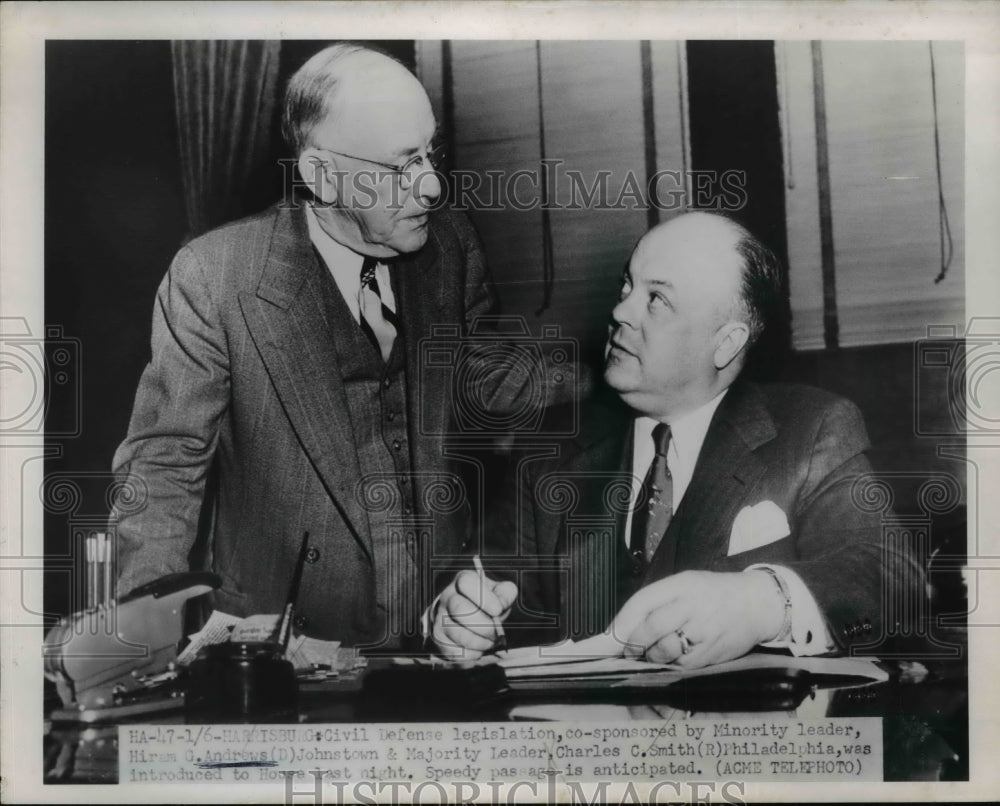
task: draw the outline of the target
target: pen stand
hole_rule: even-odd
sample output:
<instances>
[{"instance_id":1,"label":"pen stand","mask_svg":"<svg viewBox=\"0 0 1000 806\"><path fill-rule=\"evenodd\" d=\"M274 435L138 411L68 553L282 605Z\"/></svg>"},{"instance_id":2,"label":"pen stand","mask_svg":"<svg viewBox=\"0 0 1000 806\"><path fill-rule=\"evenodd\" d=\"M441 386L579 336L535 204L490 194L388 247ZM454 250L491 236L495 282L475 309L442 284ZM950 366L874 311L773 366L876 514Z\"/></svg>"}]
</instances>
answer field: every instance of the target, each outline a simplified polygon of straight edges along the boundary
<instances>
[{"instance_id":1,"label":"pen stand","mask_svg":"<svg viewBox=\"0 0 1000 806\"><path fill-rule=\"evenodd\" d=\"M283 657L281 645L269 642L237 643L228 642L205 647L189 667L185 705L188 716L199 721L230 721L246 719L279 721L297 718L298 686L293 664Z\"/></svg>"}]
</instances>

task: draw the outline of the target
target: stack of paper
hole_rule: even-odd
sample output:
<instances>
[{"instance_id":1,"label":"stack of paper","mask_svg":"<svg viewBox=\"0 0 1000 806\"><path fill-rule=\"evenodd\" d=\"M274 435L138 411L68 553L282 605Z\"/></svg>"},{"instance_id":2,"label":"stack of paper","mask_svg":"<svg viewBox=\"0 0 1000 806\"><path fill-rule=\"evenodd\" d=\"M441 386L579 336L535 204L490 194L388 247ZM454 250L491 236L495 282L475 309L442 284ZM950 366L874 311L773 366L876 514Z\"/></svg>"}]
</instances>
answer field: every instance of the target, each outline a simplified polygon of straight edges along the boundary
<instances>
[{"instance_id":1,"label":"stack of paper","mask_svg":"<svg viewBox=\"0 0 1000 806\"><path fill-rule=\"evenodd\" d=\"M762 652L752 653L738 659L697 669L685 669L675 664L658 664L638 659L621 657L621 644L607 641L604 635L578 642L568 641L552 645L518 648L482 658L480 663L496 663L505 669L508 680L535 678L557 678L561 679L611 677L628 679L611 685L644 686L663 686L684 678L768 668L798 669L819 677L858 678L860 683L879 682L889 679L887 673L877 665L875 660L866 658L802 657Z\"/></svg>"}]
</instances>

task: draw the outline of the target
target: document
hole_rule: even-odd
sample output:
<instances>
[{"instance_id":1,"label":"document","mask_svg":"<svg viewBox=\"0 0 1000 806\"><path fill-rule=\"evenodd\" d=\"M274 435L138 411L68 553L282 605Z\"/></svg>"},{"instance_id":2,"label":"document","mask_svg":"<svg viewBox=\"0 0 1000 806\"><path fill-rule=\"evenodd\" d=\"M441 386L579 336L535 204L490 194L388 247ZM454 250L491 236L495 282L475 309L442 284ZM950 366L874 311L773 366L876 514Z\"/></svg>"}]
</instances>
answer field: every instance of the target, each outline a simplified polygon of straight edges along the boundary
<instances>
[{"instance_id":1,"label":"document","mask_svg":"<svg viewBox=\"0 0 1000 806\"><path fill-rule=\"evenodd\" d=\"M889 677L873 658L803 657L763 652L752 652L738 659L695 669L685 669L675 664L659 664L639 659L620 657L621 644L601 635L577 642L567 641L558 644L517 648L481 658L480 663L496 663L504 668L509 680L529 678L575 678L628 675L629 680L611 685L646 686L662 686L683 678L769 668L798 669L816 676L855 677L861 682L882 682ZM618 648L614 655L606 654L612 643Z\"/></svg>"}]
</instances>

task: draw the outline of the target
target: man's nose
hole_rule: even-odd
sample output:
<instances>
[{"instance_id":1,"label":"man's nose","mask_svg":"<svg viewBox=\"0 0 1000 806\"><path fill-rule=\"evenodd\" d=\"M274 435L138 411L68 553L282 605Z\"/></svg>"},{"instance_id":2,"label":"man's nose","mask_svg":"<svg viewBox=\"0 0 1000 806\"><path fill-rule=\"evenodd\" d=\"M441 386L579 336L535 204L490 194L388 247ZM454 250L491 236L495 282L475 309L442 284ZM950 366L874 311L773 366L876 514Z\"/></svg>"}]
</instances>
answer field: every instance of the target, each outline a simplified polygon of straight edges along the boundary
<instances>
[{"instance_id":1,"label":"man's nose","mask_svg":"<svg viewBox=\"0 0 1000 806\"><path fill-rule=\"evenodd\" d=\"M630 301L634 295L630 294L618 301L611 312L611 326L616 327L623 325L632 326L634 319Z\"/></svg>"},{"instance_id":2,"label":"man's nose","mask_svg":"<svg viewBox=\"0 0 1000 806\"><path fill-rule=\"evenodd\" d=\"M442 189L441 181L435 169L428 163L425 167L413 171L411 178L414 196L425 204L431 204L440 197Z\"/></svg>"}]
</instances>

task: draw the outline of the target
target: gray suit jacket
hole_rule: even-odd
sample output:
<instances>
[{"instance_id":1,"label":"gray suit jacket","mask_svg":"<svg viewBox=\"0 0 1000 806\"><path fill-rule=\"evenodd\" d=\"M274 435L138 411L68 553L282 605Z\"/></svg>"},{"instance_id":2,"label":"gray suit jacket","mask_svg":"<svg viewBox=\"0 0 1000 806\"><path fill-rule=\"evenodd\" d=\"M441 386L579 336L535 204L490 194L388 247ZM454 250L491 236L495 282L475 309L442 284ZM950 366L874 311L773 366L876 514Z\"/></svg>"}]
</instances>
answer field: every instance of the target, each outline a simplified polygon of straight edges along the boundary
<instances>
[{"instance_id":1,"label":"gray suit jacket","mask_svg":"<svg viewBox=\"0 0 1000 806\"><path fill-rule=\"evenodd\" d=\"M832 635L839 645L877 645L886 630L897 631L900 609L887 610L887 603L921 595L923 574L907 547L884 541L881 518L863 490L872 468L863 452L870 446L859 410L849 401L810 387L738 382L731 387L713 417L689 485L666 534L638 584L643 585L682 570L740 571L755 563L781 564L797 572L818 602ZM519 622L525 627L524 642L583 636L603 630L631 590L616 571L627 558L621 546L631 480L631 413L616 400L593 406L578 437L560 446L557 458L523 462L518 469L518 484L488 523L486 545L494 572L519 578L521 593L520 610L512 616L507 634L516 636ZM785 538L730 555L731 528L742 508L771 500L786 514L791 533Z\"/></svg>"},{"instance_id":2,"label":"gray suit jacket","mask_svg":"<svg viewBox=\"0 0 1000 806\"><path fill-rule=\"evenodd\" d=\"M222 227L188 244L176 257L160 287L154 308L151 361L142 375L127 436L114 457L114 472L129 481L116 503L112 523L118 534L119 595L164 574L186 570L199 526L211 534L209 566L223 581L214 606L235 614L280 612L305 530L317 549L306 568L299 597L300 626L307 632L351 644L372 639L375 561L365 505L356 491L359 469L345 393L319 291L323 275L308 235L303 209L276 206L258 215ZM417 515L433 518L423 557L445 558L457 553L468 526L468 502L461 496L436 509L442 488L454 480L443 454L443 434L449 432L454 403L449 383L425 383L420 370L421 340L442 324L458 336L467 333L474 318L490 310L494 296L481 249L467 218L442 210L432 215L427 245L393 265L401 326L406 335L407 408ZM499 408L517 396L526 378L494 372L496 394L487 397Z\"/></svg>"}]
</instances>

